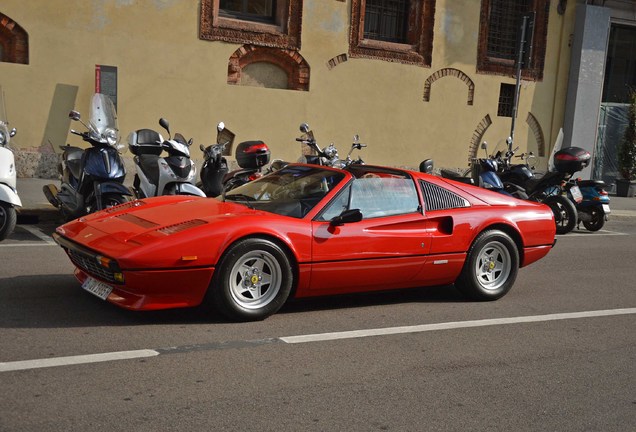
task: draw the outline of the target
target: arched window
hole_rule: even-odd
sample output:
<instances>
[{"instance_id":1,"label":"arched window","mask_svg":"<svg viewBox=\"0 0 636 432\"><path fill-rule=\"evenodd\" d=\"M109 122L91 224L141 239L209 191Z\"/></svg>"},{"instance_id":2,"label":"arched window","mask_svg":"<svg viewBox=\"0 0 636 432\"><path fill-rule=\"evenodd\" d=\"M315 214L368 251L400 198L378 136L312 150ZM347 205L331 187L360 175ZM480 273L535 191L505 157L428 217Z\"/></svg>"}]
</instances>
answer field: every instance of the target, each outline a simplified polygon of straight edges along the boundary
<instances>
[{"instance_id":1,"label":"arched window","mask_svg":"<svg viewBox=\"0 0 636 432\"><path fill-rule=\"evenodd\" d=\"M18 24L5 15L0 12L0 61L13 63L28 64L29 60L28 55L28 35L24 29Z\"/></svg>"}]
</instances>

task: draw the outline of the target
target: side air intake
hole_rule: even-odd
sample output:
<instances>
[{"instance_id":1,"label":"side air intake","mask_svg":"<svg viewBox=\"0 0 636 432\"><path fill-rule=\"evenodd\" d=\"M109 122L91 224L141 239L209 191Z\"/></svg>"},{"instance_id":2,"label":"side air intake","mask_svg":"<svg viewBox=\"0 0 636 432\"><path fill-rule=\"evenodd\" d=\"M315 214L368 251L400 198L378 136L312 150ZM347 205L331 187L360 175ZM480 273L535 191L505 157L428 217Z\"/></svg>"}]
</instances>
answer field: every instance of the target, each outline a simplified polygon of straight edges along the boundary
<instances>
[{"instance_id":1,"label":"side air intake","mask_svg":"<svg viewBox=\"0 0 636 432\"><path fill-rule=\"evenodd\" d=\"M423 181L421 182L425 203L425 207L426 211L444 210L448 209L470 207L470 203L465 199L458 195L446 189L431 183Z\"/></svg>"}]
</instances>

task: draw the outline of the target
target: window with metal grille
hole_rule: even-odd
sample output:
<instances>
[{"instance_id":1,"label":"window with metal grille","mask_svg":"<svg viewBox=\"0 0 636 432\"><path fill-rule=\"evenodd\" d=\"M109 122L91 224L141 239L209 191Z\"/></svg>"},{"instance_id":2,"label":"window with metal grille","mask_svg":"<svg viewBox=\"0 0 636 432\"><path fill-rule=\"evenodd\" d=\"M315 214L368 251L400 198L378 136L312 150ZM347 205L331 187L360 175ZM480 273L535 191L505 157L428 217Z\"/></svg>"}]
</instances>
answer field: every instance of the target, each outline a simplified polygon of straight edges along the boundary
<instances>
[{"instance_id":1,"label":"window with metal grille","mask_svg":"<svg viewBox=\"0 0 636 432\"><path fill-rule=\"evenodd\" d=\"M252 21L269 22L273 23L275 21L276 5L276 0L220 0L219 7L219 14L223 16Z\"/></svg>"},{"instance_id":2,"label":"window with metal grille","mask_svg":"<svg viewBox=\"0 0 636 432\"><path fill-rule=\"evenodd\" d=\"M516 73L515 65L517 58L520 29L524 15L533 15L533 34L530 40L532 56L528 63L523 65L522 74L523 79L542 80L547 40L547 32L550 0L481 0L481 4L477 66L478 71L514 77Z\"/></svg>"},{"instance_id":3,"label":"window with metal grille","mask_svg":"<svg viewBox=\"0 0 636 432\"><path fill-rule=\"evenodd\" d=\"M470 203L465 199L458 195L437 185L428 182L422 181L421 185L424 198L426 211L446 210L447 209L470 207Z\"/></svg>"},{"instance_id":4,"label":"window with metal grille","mask_svg":"<svg viewBox=\"0 0 636 432\"><path fill-rule=\"evenodd\" d=\"M512 117L514 101L515 89L515 85L502 83L500 87L499 101L498 106L498 111L497 115L501 117Z\"/></svg>"},{"instance_id":5,"label":"window with metal grille","mask_svg":"<svg viewBox=\"0 0 636 432\"><path fill-rule=\"evenodd\" d=\"M407 29L409 12L409 0L367 0L365 9L364 32L364 38L391 42L402 43L406 42Z\"/></svg>"},{"instance_id":6,"label":"window with metal grille","mask_svg":"<svg viewBox=\"0 0 636 432\"><path fill-rule=\"evenodd\" d=\"M530 4L530 0L491 0L489 19L489 28L487 44L487 55L493 57L515 61L517 56L518 33L523 15L531 11Z\"/></svg>"}]
</instances>

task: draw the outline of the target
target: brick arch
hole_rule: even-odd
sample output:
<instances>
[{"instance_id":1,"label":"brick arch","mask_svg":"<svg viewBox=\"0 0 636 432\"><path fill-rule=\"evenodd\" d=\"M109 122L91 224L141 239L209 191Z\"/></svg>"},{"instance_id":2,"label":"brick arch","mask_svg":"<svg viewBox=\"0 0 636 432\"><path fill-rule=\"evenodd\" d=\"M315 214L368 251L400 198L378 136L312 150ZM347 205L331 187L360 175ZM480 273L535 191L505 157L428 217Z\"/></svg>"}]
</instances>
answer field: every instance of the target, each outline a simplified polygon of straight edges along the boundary
<instances>
[{"instance_id":1,"label":"brick arch","mask_svg":"<svg viewBox=\"0 0 636 432\"><path fill-rule=\"evenodd\" d=\"M448 76L456 77L467 85L468 89L467 105L473 105L474 93L474 82L464 73L460 70L453 68L445 68L437 71L430 75L426 80L424 86L424 92L423 99L425 102L429 102L432 83L441 78Z\"/></svg>"},{"instance_id":2,"label":"brick arch","mask_svg":"<svg viewBox=\"0 0 636 432\"><path fill-rule=\"evenodd\" d=\"M488 113L480 122L475 129L472 136L470 141L468 161L470 165L472 159L477 157L477 153L478 151L484 135L489 126L492 124L492 121Z\"/></svg>"},{"instance_id":3,"label":"brick arch","mask_svg":"<svg viewBox=\"0 0 636 432\"><path fill-rule=\"evenodd\" d=\"M346 53L344 53L334 57L327 62L327 68L330 70L337 66L338 65L347 61L348 57Z\"/></svg>"},{"instance_id":4,"label":"brick arch","mask_svg":"<svg viewBox=\"0 0 636 432\"><path fill-rule=\"evenodd\" d=\"M2 55L0 61L13 63L28 64L29 62L28 47L28 34L22 27L7 16L0 12L0 45L2 48Z\"/></svg>"},{"instance_id":5,"label":"brick arch","mask_svg":"<svg viewBox=\"0 0 636 432\"><path fill-rule=\"evenodd\" d=\"M288 80L288 84L287 88L293 90L308 91L309 87L310 67L304 58L296 51L277 48L256 46L254 45L243 45L232 54L229 59L227 83L235 85L240 84L242 70L249 64L261 62L267 62L275 65L281 68L287 74Z\"/></svg>"},{"instance_id":6,"label":"brick arch","mask_svg":"<svg viewBox=\"0 0 636 432\"><path fill-rule=\"evenodd\" d=\"M537 152L538 150L538 156L543 157L545 156L545 141L544 134L540 125L538 121L534 115L529 112L528 116L526 121L534 135L538 147Z\"/></svg>"}]
</instances>

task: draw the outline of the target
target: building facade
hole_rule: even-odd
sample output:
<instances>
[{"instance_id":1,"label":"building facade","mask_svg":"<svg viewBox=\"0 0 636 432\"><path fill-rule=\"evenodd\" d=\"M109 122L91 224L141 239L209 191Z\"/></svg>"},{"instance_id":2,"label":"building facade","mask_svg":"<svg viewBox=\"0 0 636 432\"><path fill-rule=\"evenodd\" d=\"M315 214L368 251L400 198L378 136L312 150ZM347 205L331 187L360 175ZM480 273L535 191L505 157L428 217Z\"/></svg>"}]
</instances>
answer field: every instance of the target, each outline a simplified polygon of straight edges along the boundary
<instances>
[{"instance_id":1,"label":"building facade","mask_svg":"<svg viewBox=\"0 0 636 432\"><path fill-rule=\"evenodd\" d=\"M345 155L356 133L367 146L361 155L367 163L417 167L422 159L434 158L436 167L466 168L471 157L482 154L479 145L486 140L492 150L514 132L515 146L538 155L537 168L544 168L560 130L564 127L566 142L593 150L597 144L596 132L582 140L573 135L582 122L597 125L599 114L572 115L565 107L576 106L587 85L583 81L573 90L571 64L585 51L586 29L580 29L582 11L613 9L607 6L564 0L204 0L141 0L45 1L3 0L0 11L0 116L19 130L12 142L17 148L17 167L21 176L54 177L60 144L82 145L78 137L70 135L69 109L85 112L94 91L106 92L116 103L122 142L131 130L143 128L159 129L158 118L167 117L172 129L194 139L193 159L202 158L197 146L215 141L217 123L223 121L239 141L261 139L268 144L275 159L296 160L301 151L296 140L301 122L309 123L321 147L333 142ZM524 15L532 24L520 78L517 115L513 126L520 19ZM613 24L611 12L607 19L608 38Z\"/></svg>"}]
</instances>

